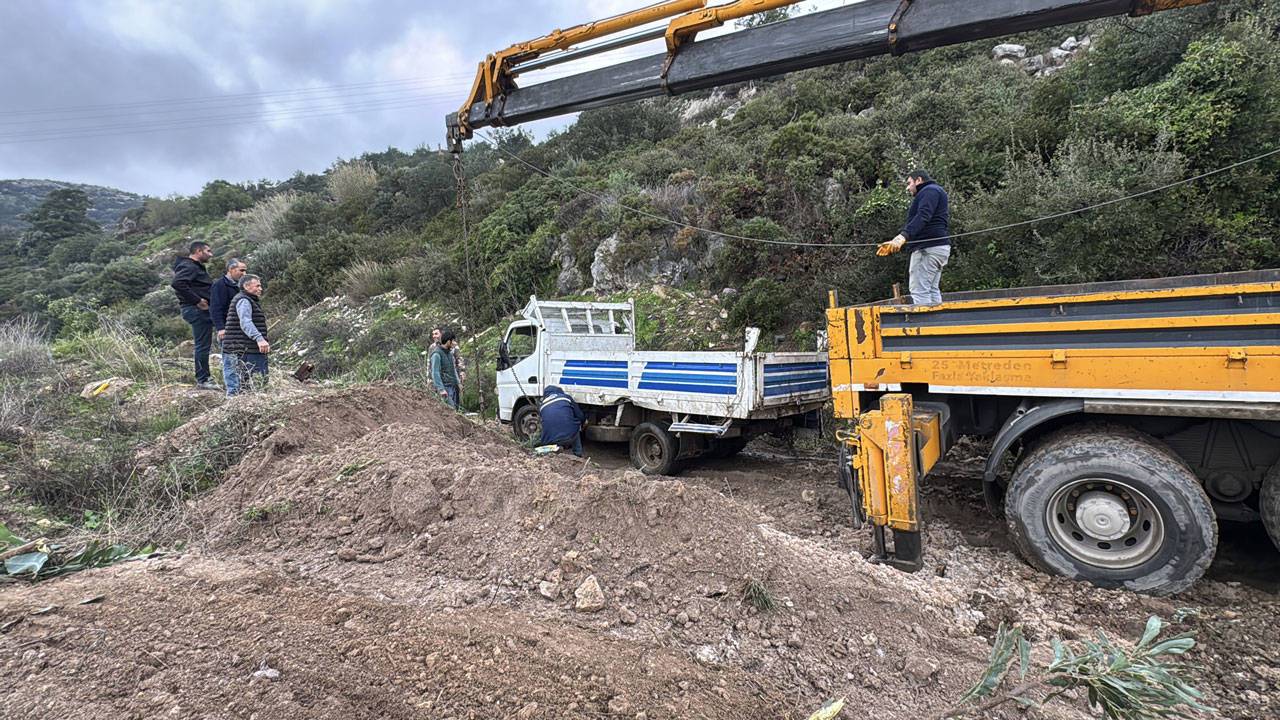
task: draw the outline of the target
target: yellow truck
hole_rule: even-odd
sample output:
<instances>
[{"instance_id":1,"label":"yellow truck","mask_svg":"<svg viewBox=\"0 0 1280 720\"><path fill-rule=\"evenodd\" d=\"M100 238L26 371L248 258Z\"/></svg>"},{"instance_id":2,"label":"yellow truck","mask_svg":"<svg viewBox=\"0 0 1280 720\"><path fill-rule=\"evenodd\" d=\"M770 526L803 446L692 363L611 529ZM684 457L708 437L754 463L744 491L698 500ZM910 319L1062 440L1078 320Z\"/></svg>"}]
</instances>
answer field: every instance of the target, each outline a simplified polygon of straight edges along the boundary
<instances>
[{"instance_id":1,"label":"yellow truck","mask_svg":"<svg viewBox=\"0 0 1280 720\"><path fill-rule=\"evenodd\" d=\"M1183 590L1205 572L1217 547L1217 520L1262 521L1280 546L1280 270L949 294L935 307L885 302L841 308L833 292L827 315L834 414L850 424L841 434L841 484L849 491L855 516L873 524L878 557L906 569L919 568L922 556L918 485L958 435L988 437L992 444L983 477L990 510L1003 511L1012 540L1028 561L1042 570L1099 584L1161 594Z\"/></svg>"}]
</instances>

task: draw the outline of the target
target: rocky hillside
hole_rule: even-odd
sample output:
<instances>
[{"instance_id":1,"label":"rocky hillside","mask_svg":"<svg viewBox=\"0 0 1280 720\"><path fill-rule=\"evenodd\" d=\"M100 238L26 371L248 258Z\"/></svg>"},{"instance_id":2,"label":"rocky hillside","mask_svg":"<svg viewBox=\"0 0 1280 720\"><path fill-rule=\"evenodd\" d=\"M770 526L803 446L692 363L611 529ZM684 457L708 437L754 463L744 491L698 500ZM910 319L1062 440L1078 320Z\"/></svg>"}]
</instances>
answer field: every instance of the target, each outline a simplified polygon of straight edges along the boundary
<instances>
[{"instance_id":1,"label":"rocky hillside","mask_svg":"<svg viewBox=\"0 0 1280 720\"><path fill-rule=\"evenodd\" d=\"M92 204L87 216L101 226L111 226L117 223L126 211L142 206L145 197L109 187L62 182L49 180L18 179L14 180L0 180L0 226L21 227L26 225L19 217L36 208L52 190L64 188L76 188L86 193Z\"/></svg>"}]
</instances>

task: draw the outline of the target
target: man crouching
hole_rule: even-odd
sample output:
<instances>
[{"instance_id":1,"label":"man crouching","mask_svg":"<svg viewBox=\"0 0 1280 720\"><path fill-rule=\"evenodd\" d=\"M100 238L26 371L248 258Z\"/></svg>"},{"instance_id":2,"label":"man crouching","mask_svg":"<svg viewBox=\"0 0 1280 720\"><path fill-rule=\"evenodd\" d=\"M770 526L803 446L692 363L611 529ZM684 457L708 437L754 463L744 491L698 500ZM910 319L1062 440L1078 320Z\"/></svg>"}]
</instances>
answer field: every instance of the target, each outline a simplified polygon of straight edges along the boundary
<instances>
[{"instance_id":1,"label":"man crouching","mask_svg":"<svg viewBox=\"0 0 1280 720\"><path fill-rule=\"evenodd\" d=\"M558 445L562 448L572 448L574 454L580 458L583 454L581 436L581 431L586 418L584 413L576 402L558 386L551 385L546 388L539 408L541 427L540 445Z\"/></svg>"}]
</instances>

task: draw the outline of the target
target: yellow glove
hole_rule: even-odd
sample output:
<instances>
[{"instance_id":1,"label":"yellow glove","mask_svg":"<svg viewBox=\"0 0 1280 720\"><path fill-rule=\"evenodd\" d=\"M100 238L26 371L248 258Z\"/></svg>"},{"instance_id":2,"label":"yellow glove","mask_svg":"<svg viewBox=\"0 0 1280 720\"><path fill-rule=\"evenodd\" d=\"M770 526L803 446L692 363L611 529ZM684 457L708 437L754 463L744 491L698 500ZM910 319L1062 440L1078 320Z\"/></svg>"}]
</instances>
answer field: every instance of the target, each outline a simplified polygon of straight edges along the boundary
<instances>
[{"instance_id":1,"label":"yellow glove","mask_svg":"<svg viewBox=\"0 0 1280 720\"><path fill-rule=\"evenodd\" d=\"M899 252L906 243L906 238L900 234L893 239L879 245L877 251L877 256L885 256Z\"/></svg>"}]
</instances>

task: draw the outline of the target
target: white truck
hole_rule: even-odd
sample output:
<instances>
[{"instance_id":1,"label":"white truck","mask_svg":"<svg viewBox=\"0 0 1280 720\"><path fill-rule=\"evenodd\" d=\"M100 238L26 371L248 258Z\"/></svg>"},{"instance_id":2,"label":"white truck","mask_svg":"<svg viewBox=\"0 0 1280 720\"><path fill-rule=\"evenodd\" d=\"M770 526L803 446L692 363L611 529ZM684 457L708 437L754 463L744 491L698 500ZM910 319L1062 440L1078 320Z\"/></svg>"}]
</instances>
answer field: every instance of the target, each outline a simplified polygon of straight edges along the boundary
<instances>
[{"instance_id":1,"label":"white truck","mask_svg":"<svg viewBox=\"0 0 1280 720\"><path fill-rule=\"evenodd\" d=\"M795 425L802 415L821 407L830 397L826 352L754 353L758 330L748 329L743 351L664 352L635 350L635 303L548 302L532 297L517 321L510 323L500 344L496 381L500 421L511 424L518 441L536 440L540 432L538 402L546 386L558 385L579 403L587 416L585 439L610 442L629 442L632 464L648 474L673 474L685 461L700 456L727 457L739 452L753 435L783 431Z\"/></svg>"}]
</instances>

